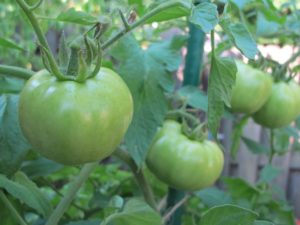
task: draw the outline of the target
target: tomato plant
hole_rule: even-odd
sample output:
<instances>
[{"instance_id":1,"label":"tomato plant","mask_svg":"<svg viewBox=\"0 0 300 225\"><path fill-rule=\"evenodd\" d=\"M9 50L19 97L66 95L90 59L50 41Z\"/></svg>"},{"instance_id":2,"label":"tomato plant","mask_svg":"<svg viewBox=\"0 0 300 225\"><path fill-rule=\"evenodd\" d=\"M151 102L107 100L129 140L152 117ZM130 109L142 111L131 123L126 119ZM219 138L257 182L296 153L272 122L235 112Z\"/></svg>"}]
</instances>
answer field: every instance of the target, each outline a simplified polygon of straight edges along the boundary
<instances>
[{"instance_id":1,"label":"tomato plant","mask_svg":"<svg viewBox=\"0 0 300 225\"><path fill-rule=\"evenodd\" d=\"M88 1L2 0L0 4L1 33L0 42L0 145L0 225L18 224L23 225L127 225L215 225L220 224L295 225L295 218L299 216L297 183L300 130L299 46L300 36L299 30L300 6L297 1L271 1L253 0L249 1L165 0L92 0ZM293 168L278 168L281 160Z\"/></svg>"},{"instance_id":2,"label":"tomato plant","mask_svg":"<svg viewBox=\"0 0 300 225\"><path fill-rule=\"evenodd\" d=\"M149 168L157 177L172 187L184 190L196 190L211 186L218 178L222 172L224 161L224 157L222 152L218 145L208 140L198 141L190 139L182 133L182 128L180 124L175 121L169 121L164 122L163 127L158 132L154 139L153 143L150 148L146 161Z\"/></svg>"}]
</instances>

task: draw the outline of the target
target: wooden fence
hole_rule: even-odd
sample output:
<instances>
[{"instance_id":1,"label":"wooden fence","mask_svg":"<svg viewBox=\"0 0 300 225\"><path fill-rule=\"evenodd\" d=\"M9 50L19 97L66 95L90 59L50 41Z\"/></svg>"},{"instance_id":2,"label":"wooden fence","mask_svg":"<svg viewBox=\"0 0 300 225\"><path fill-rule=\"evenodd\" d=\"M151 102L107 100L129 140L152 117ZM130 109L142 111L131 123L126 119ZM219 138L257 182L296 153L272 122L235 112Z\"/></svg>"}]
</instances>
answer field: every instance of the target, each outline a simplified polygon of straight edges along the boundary
<instances>
[{"instance_id":1,"label":"wooden fence","mask_svg":"<svg viewBox=\"0 0 300 225\"><path fill-rule=\"evenodd\" d=\"M244 143L241 143L236 160L232 160L229 154L229 150L231 145L232 123L231 121L223 121L222 132L224 136L223 142L226 150L225 157L225 165L223 173L226 176L240 177L253 184L258 180L259 171L263 166L267 164L268 160L266 156L258 155L254 154L248 150ZM281 187L285 192L287 198L294 208L296 216L300 219L300 152L290 151L282 156L275 156L272 165L281 169L282 171L279 176L275 179L273 183ZM264 137L264 133L261 127L252 121L250 121L244 129L244 136L259 142L263 142Z\"/></svg>"}]
</instances>

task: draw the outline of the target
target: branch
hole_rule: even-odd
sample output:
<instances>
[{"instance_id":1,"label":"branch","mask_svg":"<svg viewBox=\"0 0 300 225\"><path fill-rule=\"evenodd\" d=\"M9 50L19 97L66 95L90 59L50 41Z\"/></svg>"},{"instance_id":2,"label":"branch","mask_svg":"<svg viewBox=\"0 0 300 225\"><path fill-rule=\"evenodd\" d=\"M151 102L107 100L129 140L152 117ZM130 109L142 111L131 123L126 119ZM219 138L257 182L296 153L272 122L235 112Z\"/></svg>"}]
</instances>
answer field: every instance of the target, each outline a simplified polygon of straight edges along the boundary
<instances>
[{"instance_id":1,"label":"branch","mask_svg":"<svg viewBox=\"0 0 300 225\"><path fill-rule=\"evenodd\" d=\"M148 183L145 178L143 173L141 169L140 170L134 161L126 151L119 149L114 152L114 155L120 159L128 165L132 171L139 185L141 190L142 190L145 201L154 209L157 210L156 205L155 199L152 191Z\"/></svg>"},{"instance_id":2,"label":"branch","mask_svg":"<svg viewBox=\"0 0 300 225\"><path fill-rule=\"evenodd\" d=\"M5 76L7 75L10 76L27 80L28 79L32 76L33 76L34 72L28 69L26 69L19 67L4 65L0 65L0 74L1 74Z\"/></svg>"},{"instance_id":3,"label":"branch","mask_svg":"<svg viewBox=\"0 0 300 225\"><path fill-rule=\"evenodd\" d=\"M183 110L177 109L179 110L172 110L168 112L167 111L167 116L176 116L178 115L187 119L194 124L200 124L200 122L198 118L191 114L186 112Z\"/></svg>"},{"instance_id":4,"label":"branch","mask_svg":"<svg viewBox=\"0 0 300 225\"><path fill-rule=\"evenodd\" d=\"M37 20L37 19L32 11L37 6L35 6L32 8L25 3L24 0L15 0L22 9L26 15L30 22L36 34L40 44L48 53L48 58L50 66L51 64L51 69L56 77L60 80L68 80L68 78L60 72L59 68L52 53L48 43L45 37ZM38 3L38 4L43 2L40 0Z\"/></svg>"},{"instance_id":5,"label":"branch","mask_svg":"<svg viewBox=\"0 0 300 225\"><path fill-rule=\"evenodd\" d=\"M98 162L93 162L95 163L89 163L84 165L81 170L79 174L71 184L69 189L65 196L63 198L50 216L46 224L47 225L57 225L57 224L64 213L68 208L75 196L78 191L87 179L88 179L89 175L94 169L98 164Z\"/></svg>"},{"instance_id":6,"label":"branch","mask_svg":"<svg viewBox=\"0 0 300 225\"><path fill-rule=\"evenodd\" d=\"M174 205L169 212L164 215L162 219L162 223L165 224L170 218L178 208L184 204L189 198L191 196L187 195L186 196Z\"/></svg>"},{"instance_id":7,"label":"branch","mask_svg":"<svg viewBox=\"0 0 300 225\"><path fill-rule=\"evenodd\" d=\"M103 49L106 49L119 39L123 37L123 36L131 31L137 27L142 25L146 23L149 19L160 12L170 8L178 5L182 5L180 2L176 1L169 1L171 2L164 3L153 9L153 10L146 14L139 20L131 24L124 24L125 26L125 28L124 28L117 33L110 39L103 44ZM121 19L123 20L122 16Z\"/></svg>"},{"instance_id":8,"label":"branch","mask_svg":"<svg viewBox=\"0 0 300 225\"><path fill-rule=\"evenodd\" d=\"M14 207L6 196L0 188L0 199L2 199L2 200L6 206L11 212L16 221L17 222L21 225L27 225L26 223L15 208Z\"/></svg>"}]
</instances>

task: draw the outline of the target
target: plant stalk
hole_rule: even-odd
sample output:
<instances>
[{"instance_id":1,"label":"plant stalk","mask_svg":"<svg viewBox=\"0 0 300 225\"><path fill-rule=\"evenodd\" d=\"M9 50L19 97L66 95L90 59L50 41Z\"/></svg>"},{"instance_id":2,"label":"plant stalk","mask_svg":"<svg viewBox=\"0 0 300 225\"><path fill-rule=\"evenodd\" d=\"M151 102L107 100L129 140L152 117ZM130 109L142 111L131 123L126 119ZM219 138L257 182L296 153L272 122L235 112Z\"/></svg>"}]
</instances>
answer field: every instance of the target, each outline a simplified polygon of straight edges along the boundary
<instances>
[{"instance_id":1,"label":"plant stalk","mask_svg":"<svg viewBox=\"0 0 300 225\"><path fill-rule=\"evenodd\" d=\"M6 207L10 210L14 218L18 224L23 225L27 225L27 224L20 215L9 200L1 189L0 190L0 198L4 203Z\"/></svg>"},{"instance_id":2,"label":"plant stalk","mask_svg":"<svg viewBox=\"0 0 300 225\"><path fill-rule=\"evenodd\" d=\"M22 9L28 18L36 34L40 44L41 45L46 49L49 54L46 56L48 56L49 64L51 65L51 69L56 77L60 80L68 80L68 78L61 73L56 62L48 43L37 20L37 19L29 6L23 1L25 0L16 0L19 5Z\"/></svg>"},{"instance_id":3,"label":"plant stalk","mask_svg":"<svg viewBox=\"0 0 300 225\"><path fill-rule=\"evenodd\" d=\"M157 210L157 208L154 196L152 191L146 179L145 178L143 173L141 169L140 170L134 161L126 151L119 149L115 151L114 155L120 159L128 165L132 171L138 184L140 187L143 194L145 200L153 209Z\"/></svg>"},{"instance_id":4,"label":"plant stalk","mask_svg":"<svg viewBox=\"0 0 300 225\"><path fill-rule=\"evenodd\" d=\"M28 69L26 69L19 67L4 65L0 65L0 74L5 75L3 76L7 75L10 76L27 80L28 79L32 76L33 76L34 73L35 72Z\"/></svg>"},{"instance_id":5,"label":"plant stalk","mask_svg":"<svg viewBox=\"0 0 300 225\"><path fill-rule=\"evenodd\" d=\"M84 165L81 170L79 174L71 184L69 189L65 196L63 198L50 216L46 224L47 225L57 225L60 219L68 208L75 196L78 191L87 179L88 179L89 175L95 168L98 164L98 162L93 162L95 163L89 163Z\"/></svg>"},{"instance_id":6,"label":"plant stalk","mask_svg":"<svg viewBox=\"0 0 300 225\"><path fill-rule=\"evenodd\" d=\"M149 19L158 13L165 10L175 6L181 3L175 2L169 1L171 2L164 3L159 6L155 8L151 11L143 16L140 20L137 21L132 24L126 24L126 26L112 37L112 38L105 42L102 46L103 49L105 49L112 45L115 42L126 34L133 30L134 29L142 25ZM123 22L124 24L124 21Z\"/></svg>"}]
</instances>

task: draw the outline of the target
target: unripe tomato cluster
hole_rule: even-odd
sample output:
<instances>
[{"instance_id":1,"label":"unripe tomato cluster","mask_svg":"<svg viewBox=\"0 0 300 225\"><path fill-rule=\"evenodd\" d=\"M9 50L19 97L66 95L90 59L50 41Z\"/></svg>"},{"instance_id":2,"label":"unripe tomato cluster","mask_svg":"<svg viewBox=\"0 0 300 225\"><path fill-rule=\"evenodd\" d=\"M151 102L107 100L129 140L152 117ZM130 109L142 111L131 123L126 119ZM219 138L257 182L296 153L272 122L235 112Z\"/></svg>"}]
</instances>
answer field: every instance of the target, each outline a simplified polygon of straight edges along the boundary
<instances>
[{"instance_id":1,"label":"unripe tomato cluster","mask_svg":"<svg viewBox=\"0 0 300 225\"><path fill-rule=\"evenodd\" d=\"M236 83L232 91L231 110L234 112L249 114L253 115L254 120L258 123L269 128L280 128L288 125L298 117L300 113L300 87L293 81L287 83L282 81L278 82L273 82L271 76L239 61L236 61L238 71L236 77Z\"/></svg>"}]
</instances>

